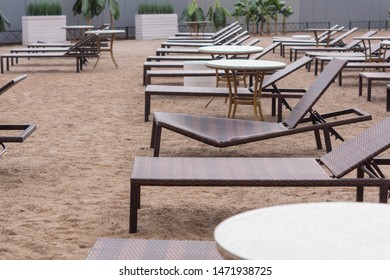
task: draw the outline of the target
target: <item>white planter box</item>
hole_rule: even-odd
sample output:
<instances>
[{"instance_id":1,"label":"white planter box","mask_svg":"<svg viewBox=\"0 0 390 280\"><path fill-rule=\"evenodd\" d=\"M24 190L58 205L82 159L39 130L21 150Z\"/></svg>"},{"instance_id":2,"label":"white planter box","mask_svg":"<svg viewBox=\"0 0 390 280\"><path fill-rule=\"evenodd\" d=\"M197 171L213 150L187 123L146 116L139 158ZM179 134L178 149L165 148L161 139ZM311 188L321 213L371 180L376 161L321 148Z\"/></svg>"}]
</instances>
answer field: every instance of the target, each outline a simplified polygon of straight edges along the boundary
<instances>
[{"instance_id":1,"label":"white planter box","mask_svg":"<svg viewBox=\"0 0 390 280\"><path fill-rule=\"evenodd\" d=\"M23 45L27 45L31 43L36 43L37 41L54 42L61 42L66 41L66 30L61 28L66 25L66 15L61 15L59 16L22 16L22 37Z\"/></svg>"},{"instance_id":2,"label":"white planter box","mask_svg":"<svg viewBox=\"0 0 390 280\"><path fill-rule=\"evenodd\" d=\"M170 36L174 36L178 31L178 18L177 14L140 14L142 15L137 14L135 17L135 27L136 39L144 40L147 39L165 39Z\"/></svg>"}]
</instances>

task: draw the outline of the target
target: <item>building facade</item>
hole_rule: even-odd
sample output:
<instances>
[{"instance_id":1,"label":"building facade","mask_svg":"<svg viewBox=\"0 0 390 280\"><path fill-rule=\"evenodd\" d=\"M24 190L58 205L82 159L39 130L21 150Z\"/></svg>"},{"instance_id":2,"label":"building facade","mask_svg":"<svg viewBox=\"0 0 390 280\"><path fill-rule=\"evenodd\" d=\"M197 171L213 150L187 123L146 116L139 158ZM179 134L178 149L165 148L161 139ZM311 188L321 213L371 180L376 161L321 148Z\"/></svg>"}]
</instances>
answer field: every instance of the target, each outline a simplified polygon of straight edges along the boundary
<instances>
[{"instance_id":1,"label":"building facade","mask_svg":"<svg viewBox=\"0 0 390 280\"><path fill-rule=\"evenodd\" d=\"M293 7L294 13L288 19L288 23L311 22L329 22L330 25L339 24L347 28L360 22L386 22L389 17L390 0L290 0L286 0L287 4ZM36 2L40 0L0 0L0 9L10 21L11 25L10 31L21 31L21 18L26 12L26 8L29 3ZM145 2L144 0L117 0L119 4L121 14L120 18L116 23L116 27L127 28L134 28L134 18L139 4ZM64 15L67 15L67 24L72 25L85 24L85 20L81 15L74 16L72 10L75 0L52 0L59 2L62 6ZM155 0L156 2L169 3L173 4L175 12L180 16L185 7L193 0ZM100 16L93 19L91 23L97 26L109 22L108 8ZM214 4L215 0L198 0L198 4L206 12ZM233 6L238 0L220 0L220 3L230 11L233 11ZM233 17L229 21L235 21ZM239 21L243 23L243 18ZM383 28L382 24L379 28ZM374 25L373 28L378 28Z\"/></svg>"}]
</instances>

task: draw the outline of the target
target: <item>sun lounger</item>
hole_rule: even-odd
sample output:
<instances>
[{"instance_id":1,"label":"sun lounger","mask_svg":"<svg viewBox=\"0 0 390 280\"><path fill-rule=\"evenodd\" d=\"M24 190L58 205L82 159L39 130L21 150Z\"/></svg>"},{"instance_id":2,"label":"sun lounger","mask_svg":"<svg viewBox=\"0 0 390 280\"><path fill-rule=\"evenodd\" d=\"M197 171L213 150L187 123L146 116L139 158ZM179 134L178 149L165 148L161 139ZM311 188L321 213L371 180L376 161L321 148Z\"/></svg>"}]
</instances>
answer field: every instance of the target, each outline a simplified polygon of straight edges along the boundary
<instances>
[{"instance_id":1,"label":"sun lounger","mask_svg":"<svg viewBox=\"0 0 390 280\"><path fill-rule=\"evenodd\" d=\"M0 132L4 132L7 131L7 133L3 135L0 135L0 145L2 149L0 156L4 154L7 150L7 149L4 143L19 143L23 142L34 132L36 128L36 124L0 124ZM28 76L24 74L10 81L4 85L0 87L0 96L2 94L27 77ZM17 135L13 134L17 132Z\"/></svg>"},{"instance_id":2,"label":"sun lounger","mask_svg":"<svg viewBox=\"0 0 390 280\"><path fill-rule=\"evenodd\" d=\"M358 51L363 52L364 50L360 45L362 41L363 40L352 40L352 41L344 45L343 46L333 42L331 42L329 47L325 47L299 46L294 46L290 48L290 61L295 60L296 60L299 52L305 52L312 51L310 52L319 51L336 51L343 52ZM378 31L375 30L367 32L362 36L366 37L371 36L377 33L377 32ZM354 28L356 29L352 29L342 35L345 36L345 37L356 31L359 28Z\"/></svg>"},{"instance_id":3,"label":"sun lounger","mask_svg":"<svg viewBox=\"0 0 390 280\"><path fill-rule=\"evenodd\" d=\"M286 40L282 39L283 40L277 39L272 40L275 42L281 42L280 49L280 55L284 57L285 57L285 51L286 47L299 46L305 46L303 45L310 46L316 46L317 44L316 40L302 40L290 39ZM318 36L318 44L321 45L326 45L326 41L328 40L328 32L324 32L324 33ZM345 27L336 25L331 28L335 30L331 32L330 36L331 36L344 29L344 28Z\"/></svg>"},{"instance_id":4,"label":"sun lounger","mask_svg":"<svg viewBox=\"0 0 390 280\"><path fill-rule=\"evenodd\" d=\"M223 118L206 116L158 112L154 113L154 117L151 140L151 148L154 148L154 156L159 156L162 129L165 128L172 131L216 147L225 147L237 145L294 134L310 131L314 131L318 149L322 148L321 139L318 131L323 130L327 152L331 150L330 134L336 135L336 139L343 139L334 129L336 126L349 124L362 121L370 120L371 116L367 113L361 110L354 108L339 111L325 114L321 114L312 109L314 105L331 84L347 63L347 61L338 59L333 59L318 77L284 120L283 122L279 123L264 122ZM332 119L339 116L341 118Z\"/></svg>"},{"instance_id":5,"label":"sun lounger","mask_svg":"<svg viewBox=\"0 0 390 280\"><path fill-rule=\"evenodd\" d=\"M248 34L248 32L244 31L240 33L238 32L242 31L242 27L240 26L236 26L230 30L225 34L216 40L212 41L213 42L201 41L166 41L161 44L162 49L163 48L178 47L200 47L205 46L218 45L222 44L226 42L230 39L232 38L236 38L236 40Z\"/></svg>"},{"instance_id":6,"label":"sun lounger","mask_svg":"<svg viewBox=\"0 0 390 280\"><path fill-rule=\"evenodd\" d=\"M363 80L363 79L367 80L367 101L371 101L371 95L372 81L390 81L390 73L380 72L363 72L359 73L359 96L362 96Z\"/></svg>"},{"instance_id":7,"label":"sun lounger","mask_svg":"<svg viewBox=\"0 0 390 280\"><path fill-rule=\"evenodd\" d=\"M179 32L174 35L176 36L172 36L168 37L169 42L170 41L181 40L195 41L199 39L202 40L206 39L213 40L213 41L217 39L222 36L231 29L238 25L237 21L234 22L222 28L218 31L214 33L202 33L202 35L197 34L195 35L191 33L183 32Z\"/></svg>"},{"instance_id":8,"label":"sun lounger","mask_svg":"<svg viewBox=\"0 0 390 280\"><path fill-rule=\"evenodd\" d=\"M277 87L276 83L280 80L302 67L311 61L311 58L307 57L303 57L290 64L285 68L278 71L268 77L265 78L263 82L262 94L262 98L273 98L272 107L272 115L275 115L276 107L275 97L278 99L278 103L277 107L278 113L278 120L280 123L282 116L282 105L285 104L289 109L290 107L285 101L286 98L301 98L303 93L307 90L303 89L294 89L290 88L284 89ZM199 96L216 97L229 97L229 90L225 87L220 88L212 87L195 87L177 86L155 85L148 85L145 90L145 105L144 116L145 122L149 120L151 101L151 95L178 96L194 96L201 97ZM247 88L238 88L240 96L252 96L252 94ZM300 94L287 94L289 93L302 93Z\"/></svg>"},{"instance_id":9,"label":"sun lounger","mask_svg":"<svg viewBox=\"0 0 390 280\"><path fill-rule=\"evenodd\" d=\"M99 58L99 51L96 47L96 35L89 35L75 44L71 47L66 50L57 52L43 52L43 48L41 52L37 52L37 49L30 49L35 51L33 52L26 52L3 54L0 55L0 63L1 73L4 73L4 63L6 63L6 69L8 72L10 68L10 64L13 65L14 59L25 58L71 58L76 60L76 71L79 72L83 69L83 66L88 58Z\"/></svg>"},{"instance_id":10,"label":"sun lounger","mask_svg":"<svg viewBox=\"0 0 390 280\"><path fill-rule=\"evenodd\" d=\"M108 238L99 238L94 245L87 256L87 260L218 260L223 259L218 250L215 241L176 240L134 239Z\"/></svg>"},{"instance_id":11,"label":"sun lounger","mask_svg":"<svg viewBox=\"0 0 390 280\"><path fill-rule=\"evenodd\" d=\"M387 203L389 194L390 180L385 178L380 168L381 165L390 165L390 158L377 158L381 153L390 147L390 117L388 117L338 147L334 150L318 158L289 157L277 158L262 157L258 158L219 158L203 157L199 158L189 157L160 158L150 157L136 157L133 164L132 173L130 181L130 210L129 233L137 233L138 210L141 206L141 186L155 187L159 186L170 187L246 187L330 187L334 188L341 187L351 187L356 188L356 201L364 201L364 187L379 187L379 202ZM357 174L355 178L346 175L356 170Z\"/></svg>"},{"instance_id":12,"label":"sun lounger","mask_svg":"<svg viewBox=\"0 0 390 280\"><path fill-rule=\"evenodd\" d=\"M216 72L215 70L180 70L182 69L176 70L148 70L144 68L143 85L151 85L151 77L189 77L187 76L198 77L204 76L206 77L215 76ZM281 43L274 43L264 48L262 52L253 55L248 59L252 59L256 60L261 58L278 46ZM219 71L223 74L225 72ZM172 64L168 66L172 66ZM145 64L148 65L148 63Z\"/></svg>"}]
</instances>

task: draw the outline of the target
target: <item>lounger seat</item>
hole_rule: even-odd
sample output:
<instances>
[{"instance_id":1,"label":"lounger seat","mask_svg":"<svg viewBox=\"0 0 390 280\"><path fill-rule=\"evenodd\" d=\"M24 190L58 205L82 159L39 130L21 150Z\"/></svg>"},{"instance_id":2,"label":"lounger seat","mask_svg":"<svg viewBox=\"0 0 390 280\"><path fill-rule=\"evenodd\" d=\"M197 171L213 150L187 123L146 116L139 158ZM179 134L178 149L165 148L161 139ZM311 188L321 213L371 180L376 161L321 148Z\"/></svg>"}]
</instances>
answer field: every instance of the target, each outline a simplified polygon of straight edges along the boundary
<instances>
[{"instance_id":1,"label":"lounger seat","mask_svg":"<svg viewBox=\"0 0 390 280\"><path fill-rule=\"evenodd\" d=\"M141 206L141 186L147 186L156 187L160 186L169 187L194 187L198 186L223 187L346 187L353 187L357 189L356 196L356 201L363 201L364 187L379 187L379 202L387 203L390 184L390 180L385 178L380 169L380 165L390 165L390 158L375 158L381 153L390 147L390 116L358 135L351 139L334 150L319 158L302 158L298 157L284 158L213 158L207 157L197 158L179 157L171 158L135 157L130 182L130 212L129 233L137 233L138 210ZM344 176L357 169L357 178Z\"/></svg>"},{"instance_id":2,"label":"lounger seat","mask_svg":"<svg viewBox=\"0 0 390 280\"><path fill-rule=\"evenodd\" d=\"M133 239L115 238L99 238L91 249L87 257L87 260L218 260L223 259L218 251L216 243L213 241L178 240Z\"/></svg>"},{"instance_id":3,"label":"lounger seat","mask_svg":"<svg viewBox=\"0 0 390 280\"><path fill-rule=\"evenodd\" d=\"M321 114L312 108L314 105L333 82L347 63L347 61L335 58L328 65L306 92L280 124L247 120L239 120L216 117L160 112L154 113L154 121L152 129L151 142L151 148L154 148L154 156L159 156L162 130L164 128L210 145L217 147L224 147L242 144L283 136L310 131L313 131L316 139L317 148L321 150L322 146L319 131L323 131L327 151L332 150L330 136L332 134L338 139L344 139L335 131L335 127L362 121L370 120L371 116L367 113L357 108L352 108L329 113L325 114ZM286 129L282 131L280 126L284 126ZM243 129L233 129L239 127Z\"/></svg>"}]
</instances>

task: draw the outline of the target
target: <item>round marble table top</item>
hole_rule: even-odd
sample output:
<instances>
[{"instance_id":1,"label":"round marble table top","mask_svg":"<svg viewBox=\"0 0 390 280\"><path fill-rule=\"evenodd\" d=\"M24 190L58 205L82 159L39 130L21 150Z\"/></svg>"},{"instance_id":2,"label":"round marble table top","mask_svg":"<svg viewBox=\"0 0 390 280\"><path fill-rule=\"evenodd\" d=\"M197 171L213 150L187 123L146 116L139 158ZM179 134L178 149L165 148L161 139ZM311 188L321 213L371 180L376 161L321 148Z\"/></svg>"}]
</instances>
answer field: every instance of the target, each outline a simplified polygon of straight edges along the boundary
<instances>
[{"instance_id":1,"label":"round marble table top","mask_svg":"<svg viewBox=\"0 0 390 280\"><path fill-rule=\"evenodd\" d=\"M328 203L316 203L294 204L269 207L246 212L230 217L218 225L213 233L220 251L225 258L277 260L323 260L330 259L335 260L346 259L350 260L365 259L390 259L390 244L389 240L390 232L390 205L375 203L354 203L333 202Z\"/></svg>"},{"instance_id":2,"label":"round marble table top","mask_svg":"<svg viewBox=\"0 0 390 280\"><path fill-rule=\"evenodd\" d=\"M212 46L200 47L198 52L210 54L231 55L249 54L258 53L264 50L263 49L262 47L254 46L231 45L230 45L222 45L218 46Z\"/></svg>"},{"instance_id":3,"label":"round marble table top","mask_svg":"<svg viewBox=\"0 0 390 280\"><path fill-rule=\"evenodd\" d=\"M210 68L224 70L266 70L264 71L275 70L285 68L286 64L282 62L265 60L238 59L228 59L224 60L214 60L206 62L205 65Z\"/></svg>"}]
</instances>

